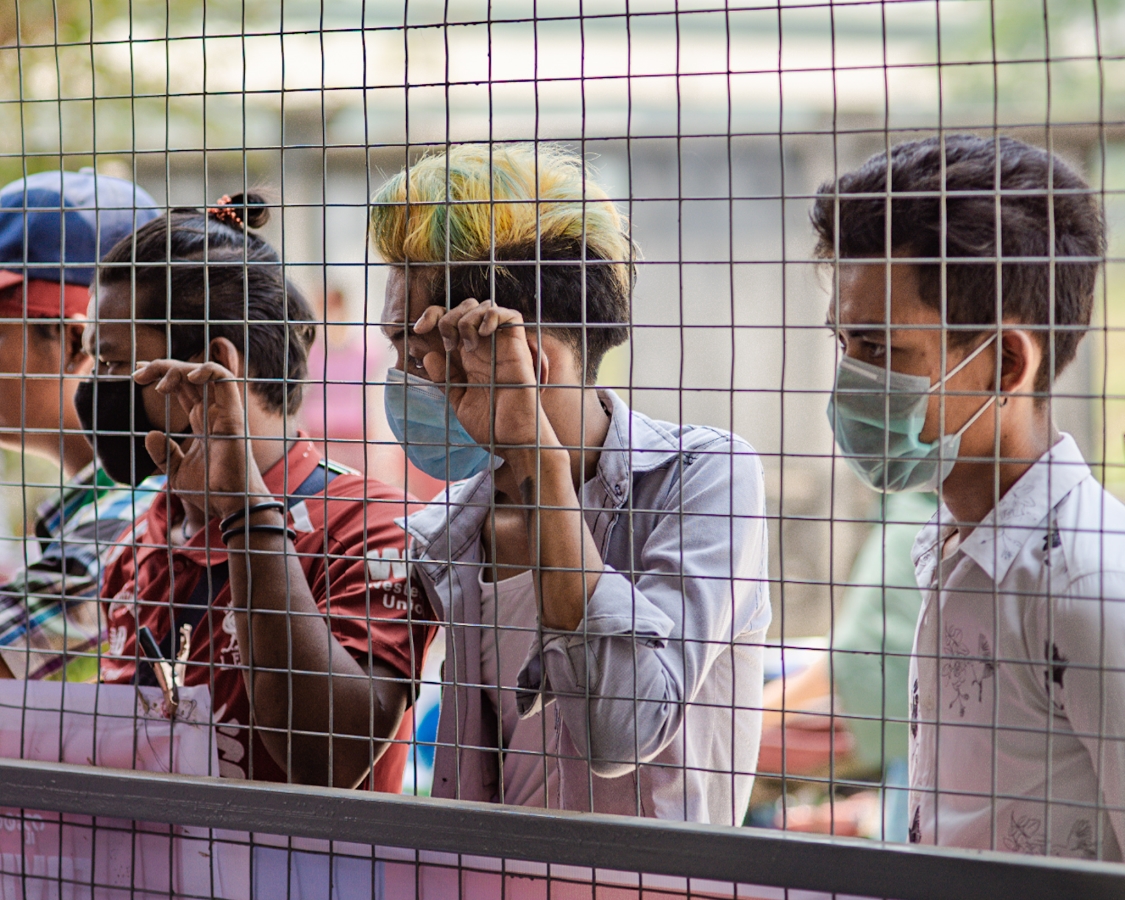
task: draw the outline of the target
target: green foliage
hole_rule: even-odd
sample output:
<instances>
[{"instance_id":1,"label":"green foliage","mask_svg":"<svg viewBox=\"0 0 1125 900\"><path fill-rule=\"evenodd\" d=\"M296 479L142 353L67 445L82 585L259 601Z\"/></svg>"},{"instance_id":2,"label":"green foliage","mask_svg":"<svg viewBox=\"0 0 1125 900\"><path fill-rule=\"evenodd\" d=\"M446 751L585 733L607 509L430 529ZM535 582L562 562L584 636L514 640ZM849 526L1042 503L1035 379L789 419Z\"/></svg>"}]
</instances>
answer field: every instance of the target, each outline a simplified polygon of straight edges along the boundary
<instances>
[{"instance_id":1,"label":"green foliage","mask_svg":"<svg viewBox=\"0 0 1125 900\"><path fill-rule=\"evenodd\" d=\"M1115 88L1125 71L1118 59L1125 51L1125 0L981 0L972 4L972 25L964 31L969 36L970 54L976 64L972 78L962 79L955 97L962 102L993 105L1003 122L1097 123L1112 109L1115 113L1125 107L1125 100Z\"/></svg>"},{"instance_id":2,"label":"green foliage","mask_svg":"<svg viewBox=\"0 0 1125 900\"><path fill-rule=\"evenodd\" d=\"M228 71L225 87L229 87L231 66L237 67L241 56L228 45L245 33L280 31L282 5L268 0L221 2L217 0L174 0L168 4L125 0L0 0L0 180L61 165L70 168L90 164L94 153L127 154L142 149L158 149L202 143L203 94L212 87L202 79L207 65L223 64ZM208 144L212 146L240 138L240 123L227 116L207 125ZM306 14L318 14L319 5L300 0L293 5ZM213 50L225 40L220 55Z\"/></svg>"}]
</instances>

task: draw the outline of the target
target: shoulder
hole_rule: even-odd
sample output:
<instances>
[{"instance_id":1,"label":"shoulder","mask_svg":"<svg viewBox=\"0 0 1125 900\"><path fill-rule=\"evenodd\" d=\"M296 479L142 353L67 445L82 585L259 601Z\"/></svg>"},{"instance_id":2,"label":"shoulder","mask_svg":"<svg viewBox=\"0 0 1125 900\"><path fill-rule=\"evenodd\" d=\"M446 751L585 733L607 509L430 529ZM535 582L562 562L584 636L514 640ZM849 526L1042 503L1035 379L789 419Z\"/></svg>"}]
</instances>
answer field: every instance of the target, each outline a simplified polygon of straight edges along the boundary
<instances>
[{"instance_id":1,"label":"shoulder","mask_svg":"<svg viewBox=\"0 0 1125 900\"><path fill-rule=\"evenodd\" d=\"M148 478L135 488L116 486L104 492L94 500L90 501L86 508L89 518L96 517L99 521L116 520L127 523L134 521L147 514L154 503L164 493L165 479L162 475Z\"/></svg>"},{"instance_id":2,"label":"shoulder","mask_svg":"<svg viewBox=\"0 0 1125 900\"><path fill-rule=\"evenodd\" d=\"M1100 581L1104 585L1100 592L1104 595L1110 594L1125 600L1125 505L1107 491L1091 476L1082 481L1055 507L1055 528L1048 528L1048 541L1059 541L1066 558L1068 582L1076 591L1088 590L1092 581Z\"/></svg>"},{"instance_id":3,"label":"shoulder","mask_svg":"<svg viewBox=\"0 0 1125 900\"><path fill-rule=\"evenodd\" d=\"M137 564L137 553L133 552L141 545L159 545L166 546L167 494L158 493L146 499L146 508L134 518L119 523L122 527L116 534L115 539L108 544L101 561L104 581L108 584L116 578L133 572ZM148 557L155 562L157 558L167 558L162 554Z\"/></svg>"},{"instance_id":4,"label":"shoulder","mask_svg":"<svg viewBox=\"0 0 1125 900\"><path fill-rule=\"evenodd\" d=\"M726 430L706 425L676 424L646 419L647 430L639 433L648 440L635 442L629 450L631 478L640 506L652 508L703 509L724 514L734 510L750 514L763 512L765 502L765 481L762 463L754 448L744 439Z\"/></svg>"},{"instance_id":5,"label":"shoulder","mask_svg":"<svg viewBox=\"0 0 1125 900\"><path fill-rule=\"evenodd\" d=\"M757 455L748 442L726 430L713 426L669 422L653 418L631 407L611 389L599 388L599 397L612 416L603 448L603 474L613 481L623 477L635 478L650 473L672 473L689 477L692 471L723 468L761 480L761 465Z\"/></svg>"},{"instance_id":6,"label":"shoulder","mask_svg":"<svg viewBox=\"0 0 1125 900\"><path fill-rule=\"evenodd\" d=\"M404 490L354 472L345 472L333 478L324 493L305 498L291 507L290 512L299 531L319 531L327 529L332 540L350 544L366 535L369 541L384 541L389 535L401 543L403 533L395 524L395 520L418 508L420 503Z\"/></svg>"},{"instance_id":7,"label":"shoulder","mask_svg":"<svg viewBox=\"0 0 1125 900\"><path fill-rule=\"evenodd\" d=\"M685 424L678 425L650 420L664 428L674 454L668 462L680 465L686 478L691 471L728 469L732 474L748 475L756 479L761 479L762 466L759 456L749 442L736 434L713 426Z\"/></svg>"},{"instance_id":8,"label":"shoulder","mask_svg":"<svg viewBox=\"0 0 1125 900\"><path fill-rule=\"evenodd\" d=\"M643 468L644 456L652 456L654 463L670 466L680 463L687 468L699 462L728 461L738 466L761 470L761 465L757 453L748 441L733 433L711 425L678 424L651 418L635 410L630 410L632 428L623 441L634 456L634 468Z\"/></svg>"}]
</instances>

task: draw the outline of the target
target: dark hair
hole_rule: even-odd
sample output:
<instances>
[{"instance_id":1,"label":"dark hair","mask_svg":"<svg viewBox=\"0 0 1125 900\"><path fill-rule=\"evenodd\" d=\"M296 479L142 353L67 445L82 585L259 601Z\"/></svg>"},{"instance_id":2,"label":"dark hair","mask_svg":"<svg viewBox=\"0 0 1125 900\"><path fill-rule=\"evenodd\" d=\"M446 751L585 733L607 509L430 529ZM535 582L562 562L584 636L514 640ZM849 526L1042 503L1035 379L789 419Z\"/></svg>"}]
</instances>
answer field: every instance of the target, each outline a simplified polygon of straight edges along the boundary
<instances>
[{"instance_id":1,"label":"dark hair","mask_svg":"<svg viewBox=\"0 0 1125 900\"><path fill-rule=\"evenodd\" d=\"M630 298L619 277L620 260L606 261L595 255L588 243L583 261L581 239L541 237L538 246L507 245L495 248L496 264L476 262L454 262L442 265L433 277L432 302L441 305L447 302L451 308L468 298L490 298L499 305L519 312L526 322L557 326L543 330L569 343L583 368L585 381L593 383L606 352L628 340L629 333Z\"/></svg>"},{"instance_id":2,"label":"dark hair","mask_svg":"<svg viewBox=\"0 0 1125 900\"><path fill-rule=\"evenodd\" d=\"M456 304L469 297L491 300L521 313L525 321L548 325L575 350L586 383L592 383L606 351L627 341L637 250L630 237L628 223L577 153L561 145L539 142L507 144L460 144L416 160L380 187L371 201L370 236L377 253L387 263L441 267L445 270L427 280L434 302Z\"/></svg>"},{"instance_id":3,"label":"dark hair","mask_svg":"<svg viewBox=\"0 0 1125 900\"><path fill-rule=\"evenodd\" d=\"M249 192L211 210L173 209L164 217L153 220L117 243L103 260L98 274L101 284L127 284L135 278L136 294L135 318L152 325L171 319L169 356L184 360L204 350L211 339L225 336L244 355L251 387L272 412L294 414L300 406L303 380L307 378L307 351L315 335L314 317L304 296L284 275L282 264L274 248L250 231L264 227L270 216L262 196Z\"/></svg>"},{"instance_id":4,"label":"dark hair","mask_svg":"<svg viewBox=\"0 0 1125 900\"><path fill-rule=\"evenodd\" d=\"M1105 228L1100 208L1084 179L1059 157L1015 139L953 135L903 143L884 153L872 157L861 167L821 186L810 216L818 237L816 255L823 259L881 257L896 253L936 262L917 264L921 299L934 309L942 309L940 260L945 259L945 323L951 325L995 325L998 304L1004 316L1035 327L1045 355L1034 388L1045 393L1053 380L1072 360L1091 318L1095 280L1105 249ZM951 341L968 341L980 334L969 328L949 332ZM997 300L997 255L1000 259L1000 304ZM1051 265L1054 261L1054 309L1052 314ZM1049 371L1053 341L1055 373Z\"/></svg>"}]
</instances>

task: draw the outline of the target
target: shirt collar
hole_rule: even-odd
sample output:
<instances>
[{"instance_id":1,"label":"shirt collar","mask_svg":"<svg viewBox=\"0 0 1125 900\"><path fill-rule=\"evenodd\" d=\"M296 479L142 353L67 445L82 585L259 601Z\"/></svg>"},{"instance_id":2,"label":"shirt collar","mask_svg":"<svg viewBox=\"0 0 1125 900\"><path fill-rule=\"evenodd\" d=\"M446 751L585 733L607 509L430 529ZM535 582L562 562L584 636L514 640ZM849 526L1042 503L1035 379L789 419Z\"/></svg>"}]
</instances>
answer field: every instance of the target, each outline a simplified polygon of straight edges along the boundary
<instances>
[{"instance_id":1,"label":"shirt collar","mask_svg":"<svg viewBox=\"0 0 1125 900\"><path fill-rule=\"evenodd\" d=\"M1079 484L1092 474L1073 438L1065 432L1058 442L1032 465L958 547L997 583L1003 582L1019 552L1052 510ZM915 543L912 554L916 567L926 554L940 552L940 543L952 532L954 517L944 503L933 518L921 531Z\"/></svg>"},{"instance_id":2,"label":"shirt collar","mask_svg":"<svg viewBox=\"0 0 1125 900\"><path fill-rule=\"evenodd\" d=\"M493 487L492 472L488 471L461 482L454 483L419 510L394 521L412 536L412 555L436 582L445 563L428 560L430 548L438 548L441 558L460 559L470 541L477 540L489 509Z\"/></svg>"},{"instance_id":3,"label":"shirt collar","mask_svg":"<svg viewBox=\"0 0 1125 900\"><path fill-rule=\"evenodd\" d=\"M71 483L76 485L87 486L102 481L102 477L108 478L94 460L84 467L71 479ZM113 485L112 479L109 479L109 485Z\"/></svg>"},{"instance_id":4,"label":"shirt collar","mask_svg":"<svg viewBox=\"0 0 1125 900\"><path fill-rule=\"evenodd\" d=\"M598 389L598 396L609 409L611 417L610 426L599 458L598 475L618 502L624 504L634 474L650 472L662 467L677 457L681 450L680 439L661 423L633 410L612 389Z\"/></svg>"},{"instance_id":5,"label":"shirt collar","mask_svg":"<svg viewBox=\"0 0 1125 900\"><path fill-rule=\"evenodd\" d=\"M610 425L600 453L596 475L618 508L626 503L634 474L652 471L666 464L680 453L680 446L677 437L660 423L634 411L613 391L599 387L597 394L611 415ZM485 472L451 486L421 510L396 521L414 537L416 556L426 556L430 547L447 548L454 559L458 558L467 541L476 540L488 510L492 489L492 472Z\"/></svg>"}]
</instances>

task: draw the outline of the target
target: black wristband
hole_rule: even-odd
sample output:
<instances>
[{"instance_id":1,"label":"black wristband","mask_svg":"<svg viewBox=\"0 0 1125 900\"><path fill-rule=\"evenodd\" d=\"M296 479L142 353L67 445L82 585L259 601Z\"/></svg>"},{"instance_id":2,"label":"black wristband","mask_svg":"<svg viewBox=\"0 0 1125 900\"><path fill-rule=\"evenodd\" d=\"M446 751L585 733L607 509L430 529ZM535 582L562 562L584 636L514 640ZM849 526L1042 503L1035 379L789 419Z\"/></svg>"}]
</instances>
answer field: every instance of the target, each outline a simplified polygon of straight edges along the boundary
<instances>
[{"instance_id":1,"label":"black wristband","mask_svg":"<svg viewBox=\"0 0 1125 900\"><path fill-rule=\"evenodd\" d=\"M274 534L287 537L291 541L296 542L296 532L291 528L281 525L259 524L261 525L250 525L239 528L230 529L222 533L222 539L225 545L234 537L241 535L247 535L255 533Z\"/></svg>"},{"instance_id":2,"label":"black wristband","mask_svg":"<svg viewBox=\"0 0 1125 900\"><path fill-rule=\"evenodd\" d=\"M273 510L284 513L287 509L282 502L274 500L260 503L239 509L220 521L220 531L226 533L234 525L248 516L261 512Z\"/></svg>"}]
</instances>

